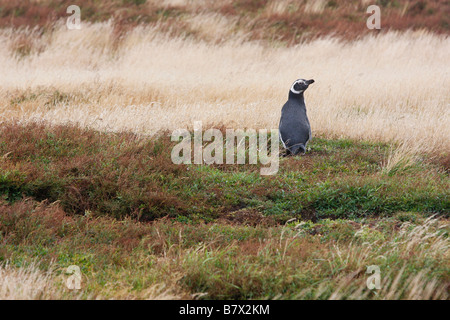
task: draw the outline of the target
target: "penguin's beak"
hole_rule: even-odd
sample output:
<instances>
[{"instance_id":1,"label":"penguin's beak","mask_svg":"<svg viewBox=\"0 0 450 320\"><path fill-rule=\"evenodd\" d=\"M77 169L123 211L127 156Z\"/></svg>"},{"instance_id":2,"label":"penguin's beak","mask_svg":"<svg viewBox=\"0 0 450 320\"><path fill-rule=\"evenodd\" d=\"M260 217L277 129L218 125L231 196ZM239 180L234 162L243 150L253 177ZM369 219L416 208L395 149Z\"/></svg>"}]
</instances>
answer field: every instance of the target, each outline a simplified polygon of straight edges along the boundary
<instances>
[{"instance_id":1,"label":"penguin's beak","mask_svg":"<svg viewBox=\"0 0 450 320\"><path fill-rule=\"evenodd\" d=\"M305 82L308 84L309 85L315 82L316 81L312 79Z\"/></svg>"}]
</instances>

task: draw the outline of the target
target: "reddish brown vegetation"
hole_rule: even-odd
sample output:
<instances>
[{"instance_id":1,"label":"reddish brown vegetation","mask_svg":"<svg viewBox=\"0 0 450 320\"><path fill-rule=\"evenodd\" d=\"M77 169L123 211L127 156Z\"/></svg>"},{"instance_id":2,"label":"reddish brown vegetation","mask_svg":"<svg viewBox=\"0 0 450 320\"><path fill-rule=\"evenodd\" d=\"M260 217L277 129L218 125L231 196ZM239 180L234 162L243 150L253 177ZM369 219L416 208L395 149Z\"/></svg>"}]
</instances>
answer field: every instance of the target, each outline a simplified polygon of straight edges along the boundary
<instances>
[{"instance_id":1,"label":"reddish brown vegetation","mask_svg":"<svg viewBox=\"0 0 450 320\"><path fill-rule=\"evenodd\" d=\"M352 39L374 31L366 28L366 20L369 15L366 11L368 5L356 0L348 1L328 1L320 12L305 12L305 2L293 9L280 12L268 10L270 2L266 0L241 0L230 2L213 2L204 7L186 5L170 6L148 1L106 1L80 0L76 2L82 11L82 20L96 22L113 18L118 37L137 24L153 24L158 22L161 29L172 33L196 36L185 22L184 18L193 16L201 12L209 12L239 18L238 26L253 39L278 40L291 44L306 39L332 34L348 39ZM438 33L448 33L450 26L450 2L443 0L426 1L422 0L407 0L385 1L374 1L382 10L382 32L388 30L425 29ZM0 27L36 26L50 28L59 19L67 17L67 4L52 0L38 1L0 0Z\"/></svg>"},{"instance_id":2,"label":"reddish brown vegetation","mask_svg":"<svg viewBox=\"0 0 450 320\"><path fill-rule=\"evenodd\" d=\"M5 124L0 128L0 196L12 203L28 196L38 201L59 202L65 212L86 215L105 215L117 218L131 217L142 220L152 220L166 216L184 220L199 220L212 221L218 218L233 224L254 225L283 223L292 217L315 221L322 217L359 216L386 214L399 211L448 212L447 179L430 167L412 175L380 176L380 163L385 145L359 145L349 141L330 141L314 138L311 154L301 159L286 159L281 163L279 174L269 177L261 177L258 171L259 165L231 165L223 166L176 165L171 160L171 150L175 144L166 133L150 140L131 133L107 133L61 125L52 127L32 123L27 125Z\"/></svg>"},{"instance_id":3,"label":"reddish brown vegetation","mask_svg":"<svg viewBox=\"0 0 450 320\"><path fill-rule=\"evenodd\" d=\"M86 134L80 129L72 127L58 126L48 131L44 125L36 124L24 127L16 125L3 127L1 131L2 140L8 142L1 147L3 157L0 165L4 176L1 190L7 193L9 200L25 195L31 195L38 200L62 201L64 208L71 212L84 213L90 210L100 211L118 214L123 209L137 217L147 214L145 207L158 212L164 207L169 210L183 211L182 206L177 198L163 190L157 180L162 175L176 175L183 171L183 166L178 166L167 160L170 156L169 151L161 146L160 142L148 143L139 139L136 135L125 133L119 136L107 135L92 131Z\"/></svg>"}]
</instances>

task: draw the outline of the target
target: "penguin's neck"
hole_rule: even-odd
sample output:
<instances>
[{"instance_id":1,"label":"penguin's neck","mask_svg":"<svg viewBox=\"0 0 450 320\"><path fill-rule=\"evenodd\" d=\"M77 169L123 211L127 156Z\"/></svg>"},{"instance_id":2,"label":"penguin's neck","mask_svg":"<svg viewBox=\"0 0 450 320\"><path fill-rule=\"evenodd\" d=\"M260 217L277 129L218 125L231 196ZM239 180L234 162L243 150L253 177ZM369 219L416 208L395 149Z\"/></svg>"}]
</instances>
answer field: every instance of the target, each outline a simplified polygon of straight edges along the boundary
<instances>
[{"instance_id":1,"label":"penguin's neck","mask_svg":"<svg viewBox=\"0 0 450 320\"><path fill-rule=\"evenodd\" d=\"M304 105L304 97L303 92L299 94L296 94L291 91L289 93L289 99L292 100L298 101L301 102L302 105Z\"/></svg>"}]
</instances>

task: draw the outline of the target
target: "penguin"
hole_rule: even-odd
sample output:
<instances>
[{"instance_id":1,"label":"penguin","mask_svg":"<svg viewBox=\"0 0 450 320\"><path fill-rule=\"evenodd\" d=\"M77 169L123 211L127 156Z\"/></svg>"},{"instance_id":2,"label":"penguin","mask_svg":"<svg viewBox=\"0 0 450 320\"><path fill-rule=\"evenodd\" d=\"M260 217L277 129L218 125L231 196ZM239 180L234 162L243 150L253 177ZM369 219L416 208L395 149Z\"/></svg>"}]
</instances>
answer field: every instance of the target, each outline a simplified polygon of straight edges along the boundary
<instances>
[{"instance_id":1,"label":"penguin","mask_svg":"<svg viewBox=\"0 0 450 320\"><path fill-rule=\"evenodd\" d=\"M279 127L280 139L286 151L286 155L296 155L300 153L305 154L307 144L311 137L311 127L307 116L306 107L304 99L304 92L311 84L315 82L313 79L309 80L301 79L297 79L292 85L290 89L288 100L284 105L281 112L281 117Z\"/></svg>"}]
</instances>

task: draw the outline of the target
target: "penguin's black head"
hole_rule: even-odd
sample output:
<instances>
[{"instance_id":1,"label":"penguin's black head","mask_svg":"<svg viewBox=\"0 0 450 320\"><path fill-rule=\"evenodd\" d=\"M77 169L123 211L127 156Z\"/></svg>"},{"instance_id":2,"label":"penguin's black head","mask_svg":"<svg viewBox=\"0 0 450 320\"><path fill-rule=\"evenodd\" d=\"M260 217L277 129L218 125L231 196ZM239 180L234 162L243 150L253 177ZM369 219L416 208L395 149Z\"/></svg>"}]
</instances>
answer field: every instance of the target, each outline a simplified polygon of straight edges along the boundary
<instances>
[{"instance_id":1,"label":"penguin's black head","mask_svg":"<svg viewBox=\"0 0 450 320\"><path fill-rule=\"evenodd\" d=\"M300 94L304 92L309 86L311 84L315 82L313 79L309 80L301 79L297 79L292 85L290 91L295 94Z\"/></svg>"}]
</instances>

